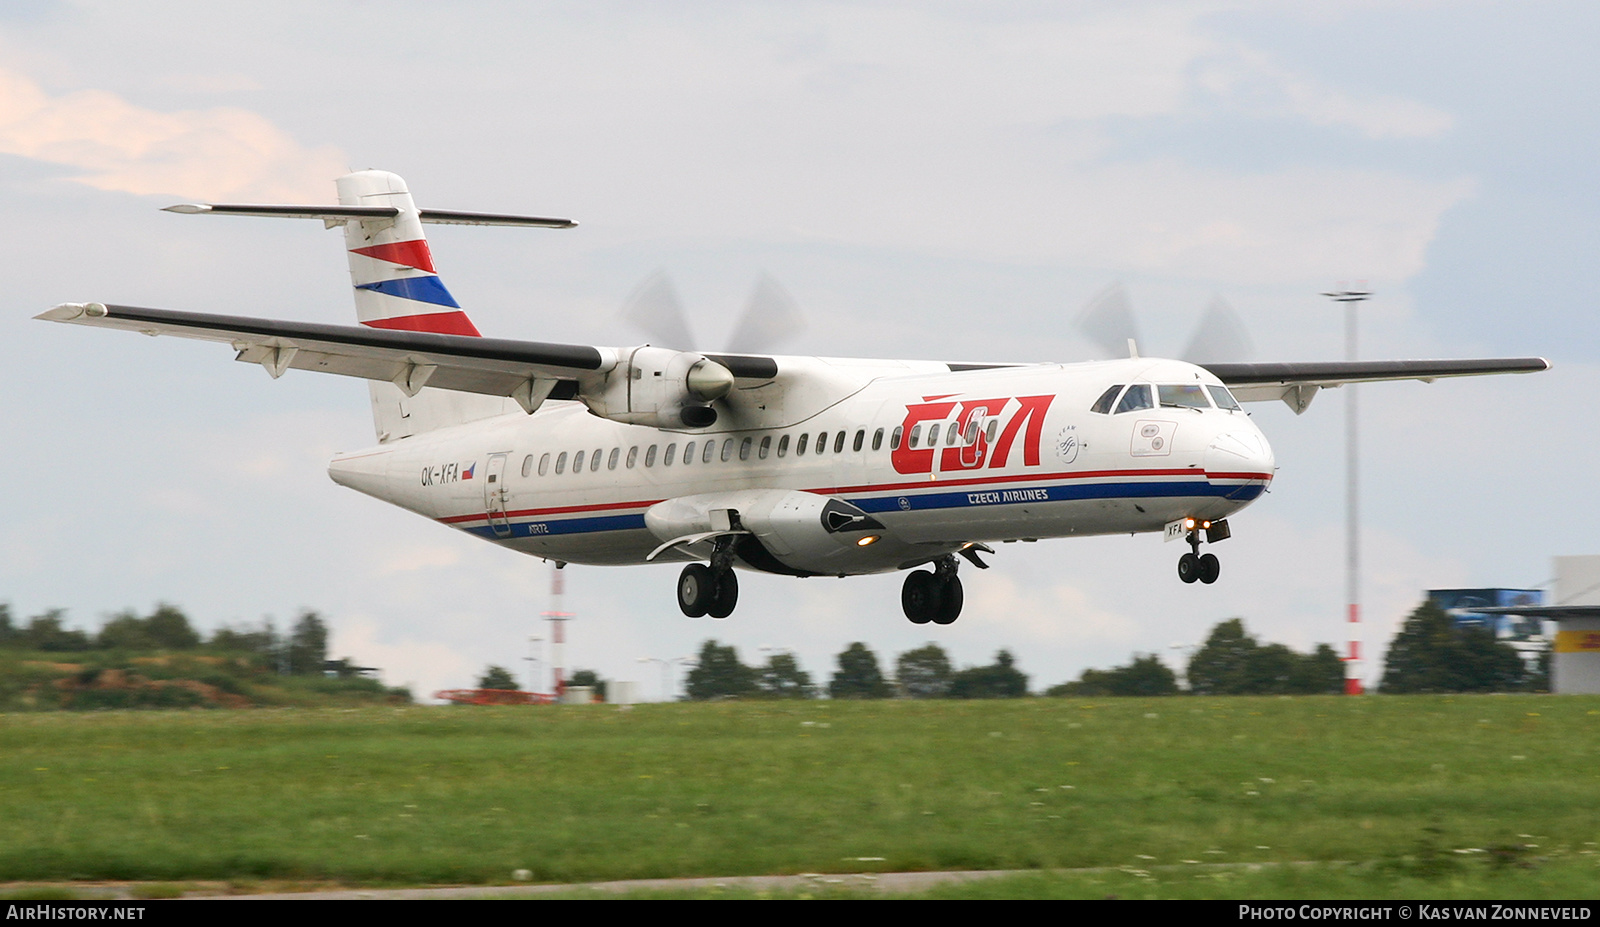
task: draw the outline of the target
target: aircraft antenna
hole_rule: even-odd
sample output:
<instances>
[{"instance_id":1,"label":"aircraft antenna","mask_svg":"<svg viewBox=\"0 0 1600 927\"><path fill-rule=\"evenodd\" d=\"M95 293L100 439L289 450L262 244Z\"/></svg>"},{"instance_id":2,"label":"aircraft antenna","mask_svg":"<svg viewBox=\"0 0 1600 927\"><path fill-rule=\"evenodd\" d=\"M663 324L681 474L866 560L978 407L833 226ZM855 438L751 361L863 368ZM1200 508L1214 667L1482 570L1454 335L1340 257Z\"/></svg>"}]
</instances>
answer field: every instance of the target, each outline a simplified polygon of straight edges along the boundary
<instances>
[{"instance_id":1,"label":"aircraft antenna","mask_svg":"<svg viewBox=\"0 0 1600 927\"><path fill-rule=\"evenodd\" d=\"M1358 413L1356 384L1346 384L1346 446L1347 492L1346 506L1347 590L1349 637L1349 647L1345 665L1345 695L1359 695L1363 693L1360 652L1362 639L1360 619L1359 555ZM1372 296L1372 292L1357 290L1340 290L1321 294L1345 306L1346 360L1357 361L1357 307Z\"/></svg>"}]
</instances>

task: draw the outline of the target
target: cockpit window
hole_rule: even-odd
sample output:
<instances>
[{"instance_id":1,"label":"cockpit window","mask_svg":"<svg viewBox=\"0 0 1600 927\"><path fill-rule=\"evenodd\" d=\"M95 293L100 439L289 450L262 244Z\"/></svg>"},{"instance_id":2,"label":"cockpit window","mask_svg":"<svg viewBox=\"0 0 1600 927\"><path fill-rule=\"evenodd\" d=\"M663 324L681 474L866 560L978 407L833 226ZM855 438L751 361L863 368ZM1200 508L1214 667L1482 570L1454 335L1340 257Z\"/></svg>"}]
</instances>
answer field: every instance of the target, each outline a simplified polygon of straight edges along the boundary
<instances>
[{"instance_id":1,"label":"cockpit window","mask_svg":"<svg viewBox=\"0 0 1600 927\"><path fill-rule=\"evenodd\" d=\"M1225 386L1208 384L1206 388L1219 408L1232 411L1242 411L1241 406Z\"/></svg>"},{"instance_id":2,"label":"cockpit window","mask_svg":"<svg viewBox=\"0 0 1600 927\"><path fill-rule=\"evenodd\" d=\"M1117 414L1133 411L1153 408L1153 405L1150 386L1146 384L1135 384L1130 386L1115 409Z\"/></svg>"},{"instance_id":3,"label":"cockpit window","mask_svg":"<svg viewBox=\"0 0 1600 927\"><path fill-rule=\"evenodd\" d=\"M1167 407L1205 409L1211 407L1205 392L1200 384L1185 384L1183 385L1159 385L1158 390L1161 407Z\"/></svg>"},{"instance_id":4,"label":"cockpit window","mask_svg":"<svg viewBox=\"0 0 1600 927\"><path fill-rule=\"evenodd\" d=\"M1091 407L1090 412L1102 414L1110 414L1117 396L1121 391L1124 385L1118 384L1107 389L1095 402Z\"/></svg>"}]
</instances>

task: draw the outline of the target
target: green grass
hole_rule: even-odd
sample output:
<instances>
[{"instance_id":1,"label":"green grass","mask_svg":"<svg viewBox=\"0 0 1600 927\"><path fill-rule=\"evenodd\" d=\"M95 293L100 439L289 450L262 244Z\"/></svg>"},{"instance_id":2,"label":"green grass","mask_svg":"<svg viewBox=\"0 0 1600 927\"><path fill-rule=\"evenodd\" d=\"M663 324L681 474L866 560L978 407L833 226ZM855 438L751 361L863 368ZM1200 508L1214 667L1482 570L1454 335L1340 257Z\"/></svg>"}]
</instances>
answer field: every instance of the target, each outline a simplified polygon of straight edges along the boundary
<instances>
[{"instance_id":1,"label":"green grass","mask_svg":"<svg viewBox=\"0 0 1600 927\"><path fill-rule=\"evenodd\" d=\"M1590 811L1600 776L1600 699L1567 696L1377 697L1358 698L1035 699L981 702L810 702L571 707L32 713L0 715L0 881L89 879L190 880L295 879L397 884L504 882L519 868L539 882L781 873L945 869L1108 869L1091 876L1045 873L1004 891L1063 897L1213 897L1372 896L1373 891L1455 893L1457 883L1495 886L1499 897L1591 897L1600 886L1600 817ZM1209 869L1204 865L1320 861L1315 889L1296 881L1299 868Z\"/></svg>"}]
</instances>

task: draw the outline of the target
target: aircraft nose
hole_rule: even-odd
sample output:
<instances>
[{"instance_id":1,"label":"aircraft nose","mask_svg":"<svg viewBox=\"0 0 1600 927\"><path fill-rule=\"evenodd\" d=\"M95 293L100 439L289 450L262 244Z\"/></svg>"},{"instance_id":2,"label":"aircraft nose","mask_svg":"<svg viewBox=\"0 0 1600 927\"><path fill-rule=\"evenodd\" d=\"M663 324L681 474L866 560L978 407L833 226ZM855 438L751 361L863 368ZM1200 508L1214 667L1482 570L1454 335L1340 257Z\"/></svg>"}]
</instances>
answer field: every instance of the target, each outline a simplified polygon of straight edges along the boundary
<instances>
[{"instance_id":1,"label":"aircraft nose","mask_svg":"<svg viewBox=\"0 0 1600 927\"><path fill-rule=\"evenodd\" d=\"M1226 498L1242 500L1254 499L1265 489L1274 476L1275 459L1264 436L1253 429L1249 431L1231 431L1219 434L1209 444L1205 453L1205 467L1209 480L1214 484L1236 488L1226 494Z\"/></svg>"}]
</instances>

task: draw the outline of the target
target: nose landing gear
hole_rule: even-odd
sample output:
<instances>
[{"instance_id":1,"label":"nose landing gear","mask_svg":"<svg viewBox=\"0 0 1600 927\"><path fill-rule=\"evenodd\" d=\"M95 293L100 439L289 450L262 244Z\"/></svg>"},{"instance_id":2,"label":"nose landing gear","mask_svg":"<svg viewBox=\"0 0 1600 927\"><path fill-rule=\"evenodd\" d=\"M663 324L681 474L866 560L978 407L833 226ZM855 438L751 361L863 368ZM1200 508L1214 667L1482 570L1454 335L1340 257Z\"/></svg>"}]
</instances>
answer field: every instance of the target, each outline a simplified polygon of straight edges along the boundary
<instances>
[{"instance_id":1,"label":"nose landing gear","mask_svg":"<svg viewBox=\"0 0 1600 927\"><path fill-rule=\"evenodd\" d=\"M902 607L908 619L915 624L935 623L941 625L952 624L959 616L964 603L963 587L957 575L958 564L953 555L945 555L937 560L933 571L914 570L907 575L902 589Z\"/></svg>"},{"instance_id":2,"label":"nose landing gear","mask_svg":"<svg viewBox=\"0 0 1600 927\"><path fill-rule=\"evenodd\" d=\"M1179 577L1185 584L1191 584L1197 581L1207 584L1215 583L1220 574L1220 562L1214 554L1209 553L1202 555L1199 552L1201 526L1191 522L1184 538L1191 548L1191 552L1185 554L1179 559L1178 570ZM1219 541L1230 536L1226 521L1205 523L1208 541Z\"/></svg>"}]
</instances>

